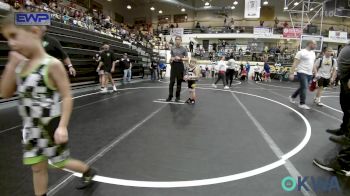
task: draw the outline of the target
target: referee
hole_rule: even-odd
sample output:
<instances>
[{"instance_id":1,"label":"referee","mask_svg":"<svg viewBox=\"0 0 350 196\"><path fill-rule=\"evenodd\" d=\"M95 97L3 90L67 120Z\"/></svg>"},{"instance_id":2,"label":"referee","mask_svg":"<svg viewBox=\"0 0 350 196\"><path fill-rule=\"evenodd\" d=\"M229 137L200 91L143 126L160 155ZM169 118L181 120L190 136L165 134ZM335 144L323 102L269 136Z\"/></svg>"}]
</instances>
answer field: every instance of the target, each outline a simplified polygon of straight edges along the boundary
<instances>
[{"instance_id":1,"label":"referee","mask_svg":"<svg viewBox=\"0 0 350 196\"><path fill-rule=\"evenodd\" d=\"M187 50L185 47L181 46L182 39L181 36L176 36L175 39L175 45L171 50L171 69L170 78L169 91L169 95L166 101L169 102L172 100L173 96L173 90L176 79L177 84L176 93L176 97L175 102L176 102L180 101L180 97L181 85L183 80L183 76L185 68L184 65L184 61L188 61Z\"/></svg>"},{"instance_id":2,"label":"referee","mask_svg":"<svg viewBox=\"0 0 350 196\"><path fill-rule=\"evenodd\" d=\"M63 51L62 47L58 40L51 36L50 36L46 33L47 29L46 25L41 27L42 33L42 43L44 48L49 55L54 57L63 61L64 64L68 67L70 75L75 76L76 76L76 71L73 66L70 59L67 54Z\"/></svg>"}]
</instances>

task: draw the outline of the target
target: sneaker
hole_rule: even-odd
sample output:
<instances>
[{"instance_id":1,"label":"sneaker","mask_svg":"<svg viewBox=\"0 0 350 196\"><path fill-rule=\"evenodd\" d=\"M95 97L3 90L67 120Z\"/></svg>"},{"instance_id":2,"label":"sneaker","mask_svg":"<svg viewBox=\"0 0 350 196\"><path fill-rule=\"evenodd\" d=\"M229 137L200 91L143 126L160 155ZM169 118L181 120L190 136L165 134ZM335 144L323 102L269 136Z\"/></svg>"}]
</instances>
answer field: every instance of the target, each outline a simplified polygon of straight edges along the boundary
<instances>
[{"instance_id":1,"label":"sneaker","mask_svg":"<svg viewBox=\"0 0 350 196\"><path fill-rule=\"evenodd\" d=\"M332 136L328 139L335 143L339 144L343 146L350 146L350 138L344 135L340 136Z\"/></svg>"},{"instance_id":2,"label":"sneaker","mask_svg":"<svg viewBox=\"0 0 350 196\"><path fill-rule=\"evenodd\" d=\"M324 106L324 104L320 102L317 102L316 105L319 106Z\"/></svg>"},{"instance_id":3,"label":"sneaker","mask_svg":"<svg viewBox=\"0 0 350 196\"><path fill-rule=\"evenodd\" d=\"M175 101L176 102L180 102L180 98L176 98Z\"/></svg>"},{"instance_id":4,"label":"sneaker","mask_svg":"<svg viewBox=\"0 0 350 196\"><path fill-rule=\"evenodd\" d=\"M314 164L318 167L324 170L331 172L335 171L336 161L337 160L332 160L331 162L327 164L328 163L323 163L323 162L317 159L315 159L313 160L313 164Z\"/></svg>"},{"instance_id":5,"label":"sneaker","mask_svg":"<svg viewBox=\"0 0 350 196\"><path fill-rule=\"evenodd\" d=\"M340 129L327 129L326 132L332 134L336 136L340 136L345 134L342 129L338 128Z\"/></svg>"},{"instance_id":6,"label":"sneaker","mask_svg":"<svg viewBox=\"0 0 350 196\"><path fill-rule=\"evenodd\" d=\"M293 98L291 97L293 96L289 96L289 101L294 104L296 103L295 99Z\"/></svg>"},{"instance_id":7,"label":"sneaker","mask_svg":"<svg viewBox=\"0 0 350 196\"><path fill-rule=\"evenodd\" d=\"M107 88L101 88L100 93L107 93L108 92Z\"/></svg>"},{"instance_id":8,"label":"sneaker","mask_svg":"<svg viewBox=\"0 0 350 196\"><path fill-rule=\"evenodd\" d=\"M230 88L227 86L224 87L225 91L226 90Z\"/></svg>"},{"instance_id":9,"label":"sneaker","mask_svg":"<svg viewBox=\"0 0 350 196\"><path fill-rule=\"evenodd\" d=\"M166 102L171 102L172 101L172 97L168 97L166 100Z\"/></svg>"},{"instance_id":10,"label":"sneaker","mask_svg":"<svg viewBox=\"0 0 350 196\"><path fill-rule=\"evenodd\" d=\"M328 164L317 159L314 159L313 161L314 165L315 165L320 168L326 171L330 172L334 172L341 175L350 176L350 171L348 171L342 167L339 163L338 159L337 158L330 160Z\"/></svg>"},{"instance_id":11,"label":"sneaker","mask_svg":"<svg viewBox=\"0 0 350 196\"><path fill-rule=\"evenodd\" d=\"M117 90L116 86L113 86L113 91L116 92L117 92Z\"/></svg>"},{"instance_id":12,"label":"sneaker","mask_svg":"<svg viewBox=\"0 0 350 196\"><path fill-rule=\"evenodd\" d=\"M89 171L84 174L83 175L80 179L79 183L77 184L76 189L84 189L92 185L94 181L93 180L94 177L97 173L96 169L92 168L89 168Z\"/></svg>"},{"instance_id":13,"label":"sneaker","mask_svg":"<svg viewBox=\"0 0 350 196\"><path fill-rule=\"evenodd\" d=\"M212 83L212 87L217 88L217 85L213 84Z\"/></svg>"},{"instance_id":14,"label":"sneaker","mask_svg":"<svg viewBox=\"0 0 350 196\"><path fill-rule=\"evenodd\" d=\"M191 100L191 104L195 104L195 100Z\"/></svg>"},{"instance_id":15,"label":"sneaker","mask_svg":"<svg viewBox=\"0 0 350 196\"><path fill-rule=\"evenodd\" d=\"M301 104L300 106L299 104L299 108L305 109L306 110L310 110L311 108L305 104Z\"/></svg>"},{"instance_id":16,"label":"sneaker","mask_svg":"<svg viewBox=\"0 0 350 196\"><path fill-rule=\"evenodd\" d=\"M184 102L189 104L190 103L191 103L192 100L189 98Z\"/></svg>"},{"instance_id":17,"label":"sneaker","mask_svg":"<svg viewBox=\"0 0 350 196\"><path fill-rule=\"evenodd\" d=\"M315 97L314 99L314 103L319 106L323 106L323 105L320 100L320 98Z\"/></svg>"}]
</instances>

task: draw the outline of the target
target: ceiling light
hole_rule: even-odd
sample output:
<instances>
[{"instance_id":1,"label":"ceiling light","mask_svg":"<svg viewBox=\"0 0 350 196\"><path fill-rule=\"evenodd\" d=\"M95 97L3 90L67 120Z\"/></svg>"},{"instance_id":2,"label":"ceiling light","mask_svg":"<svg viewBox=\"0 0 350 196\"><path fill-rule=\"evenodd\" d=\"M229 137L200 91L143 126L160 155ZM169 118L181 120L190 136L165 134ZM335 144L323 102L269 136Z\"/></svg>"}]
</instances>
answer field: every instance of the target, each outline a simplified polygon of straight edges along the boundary
<instances>
[{"instance_id":1,"label":"ceiling light","mask_svg":"<svg viewBox=\"0 0 350 196\"><path fill-rule=\"evenodd\" d=\"M185 8L182 8L181 11L184 12L186 11Z\"/></svg>"},{"instance_id":2,"label":"ceiling light","mask_svg":"<svg viewBox=\"0 0 350 196\"><path fill-rule=\"evenodd\" d=\"M127 9L131 9L133 8L129 5L127 5Z\"/></svg>"},{"instance_id":3,"label":"ceiling light","mask_svg":"<svg viewBox=\"0 0 350 196\"><path fill-rule=\"evenodd\" d=\"M268 1L266 0L263 2L263 5L268 5Z\"/></svg>"},{"instance_id":4,"label":"ceiling light","mask_svg":"<svg viewBox=\"0 0 350 196\"><path fill-rule=\"evenodd\" d=\"M166 18L164 19L168 20L168 18Z\"/></svg>"},{"instance_id":5,"label":"ceiling light","mask_svg":"<svg viewBox=\"0 0 350 196\"><path fill-rule=\"evenodd\" d=\"M289 7L284 7L284 10L287 10L288 8Z\"/></svg>"},{"instance_id":6,"label":"ceiling light","mask_svg":"<svg viewBox=\"0 0 350 196\"><path fill-rule=\"evenodd\" d=\"M112 0L106 0L110 2Z\"/></svg>"},{"instance_id":7,"label":"ceiling light","mask_svg":"<svg viewBox=\"0 0 350 196\"><path fill-rule=\"evenodd\" d=\"M238 1L234 1L233 4L236 5L238 4Z\"/></svg>"},{"instance_id":8,"label":"ceiling light","mask_svg":"<svg viewBox=\"0 0 350 196\"><path fill-rule=\"evenodd\" d=\"M149 9L153 11L156 9L153 7L153 6Z\"/></svg>"},{"instance_id":9,"label":"ceiling light","mask_svg":"<svg viewBox=\"0 0 350 196\"><path fill-rule=\"evenodd\" d=\"M314 9L315 8L311 8L310 11L313 11Z\"/></svg>"},{"instance_id":10,"label":"ceiling light","mask_svg":"<svg viewBox=\"0 0 350 196\"><path fill-rule=\"evenodd\" d=\"M159 14L162 14L164 12L161 10L159 10Z\"/></svg>"},{"instance_id":11,"label":"ceiling light","mask_svg":"<svg viewBox=\"0 0 350 196\"><path fill-rule=\"evenodd\" d=\"M211 3L207 2L206 1L205 6L209 6L210 4Z\"/></svg>"},{"instance_id":12,"label":"ceiling light","mask_svg":"<svg viewBox=\"0 0 350 196\"><path fill-rule=\"evenodd\" d=\"M299 5L299 2L295 2L294 5L295 6Z\"/></svg>"},{"instance_id":13,"label":"ceiling light","mask_svg":"<svg viewBox=\"0 0 350 196\"><path fill-rule=\"evenodd\" d=\"M235 6L232 6L231 8L232 10L235 9Z\"/></svg>"}]
</instances>

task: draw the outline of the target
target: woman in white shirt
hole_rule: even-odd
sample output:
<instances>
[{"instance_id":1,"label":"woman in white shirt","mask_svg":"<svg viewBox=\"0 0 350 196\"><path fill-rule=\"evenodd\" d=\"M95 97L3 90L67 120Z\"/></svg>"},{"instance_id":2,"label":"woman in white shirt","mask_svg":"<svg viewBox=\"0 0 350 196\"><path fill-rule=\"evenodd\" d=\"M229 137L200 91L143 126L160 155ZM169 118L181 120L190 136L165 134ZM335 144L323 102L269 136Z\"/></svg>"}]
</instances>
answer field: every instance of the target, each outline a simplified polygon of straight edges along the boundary
<instances>
[{"instance_id":1,"label":"woman in white shirt","mask_svg":"<svg viewBox=\"0 0 350 196\"><path fill-rule=\"evenodd\" d=\"M227 66L225 60L225 56L222 56L220 61L217 64L218 78L214 84L211 85L215 88L217 88L216 84L221 80L222 80L224 88L225 89L229 89L229 88L226 83L226 72Z\"/></svg>"}]
</instances>

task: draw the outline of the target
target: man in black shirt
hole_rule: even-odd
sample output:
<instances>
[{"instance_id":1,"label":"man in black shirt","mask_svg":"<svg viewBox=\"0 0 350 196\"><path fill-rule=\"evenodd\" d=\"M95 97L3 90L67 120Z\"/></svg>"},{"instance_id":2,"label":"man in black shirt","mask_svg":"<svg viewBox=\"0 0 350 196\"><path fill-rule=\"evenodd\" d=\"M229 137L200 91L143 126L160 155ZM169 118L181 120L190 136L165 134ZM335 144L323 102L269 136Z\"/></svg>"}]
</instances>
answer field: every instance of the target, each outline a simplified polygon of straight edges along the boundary
<instances>
[{"instance_id":1,"label":"man in black shirt","mask_svg":"<svg viewBox=\"0 0 350 196\"><path fill-rule=\"evenodd\" d=\"M171 69L170 78L169 91L169 95L166 101L171 101L173 97L173 90L175 82L175 80L177 84L176 93L176 97L175 101L177 102L181 100L180 99L181 86L185 69L184 65L184 61L188 61L187 49L182 46L181 45L182 39L180 36L176 36L175 40L176 42L175 46L171 49Z\"/></svg>"},{"instance_id":2,"label":"man in black shirt","mask_svg":"<svg viewBox=\"0 0 350 196\"><path fill-rule=\"evenodd\" d=\"M155 80L154 81L157 79L157 75L159 80L158 67L158 62L156 57L152 57L150 68L151 72L151 80Z\"/></svg>"},{"instance_id":3,"label":"man in black shirt","mask_svg":"<svg viewBox=\"0 0 350 196\"><path fill-rule=\"evenodd\" d=\"M124 53L123 57L118 61L117 61L119 64L122 71L123 69L123 84L127 83L125 82L129 82L131 81L132 71L131 73L132 65L129 58L128 57L127 53Z\"/></svg>"},{"instance_id":4,"label":"man in black shirt","mask_svg":"<svg viewBox=\"0 0 350 196\"><path fill-rule=\"evenodd\" d=\"M193 53L194 46L194 42L191 40L189 44L189 48L191 53Z\"/></svg>"},{"instance_id":5,"label":"man in black shirt","mask_svg":"<svg viewBox=\"0 0 350 196\"><path fill-rule=\"evenodd\" d=\"M112 83L113 87L113 91L117 92L117 89L115 85L115 83L112 77L112 73L114 73L115 69L115 64L116 58L113 51L111 49L110 51L110 46L106 43L104 43L102 47L103 48L103 52L101 53L100 60L97 70L98 73L103 65L104 72L105 74L103 78L105 78L103 80L104 82L102 86L101 93L105 93L107 92L107 88L108 80Z\"/></svg>"},{"instance_id":6,"label":"man in black shirt","mask_svg":"<svg viewBox=\"0 0 350 196\"><path fill-rule=\"evenodd\" d=\"M46 32L47 28L46 26L42 26L41 28L42 32L42 43L45 50L49 55L54 57L63 61L64 64L68 67L70 75L74 76L76 75L76 71L73 66L70 59L67 54L63 51L62 47L58 40L53 37L48 35Z\"/></svg>"}]
</instances>

